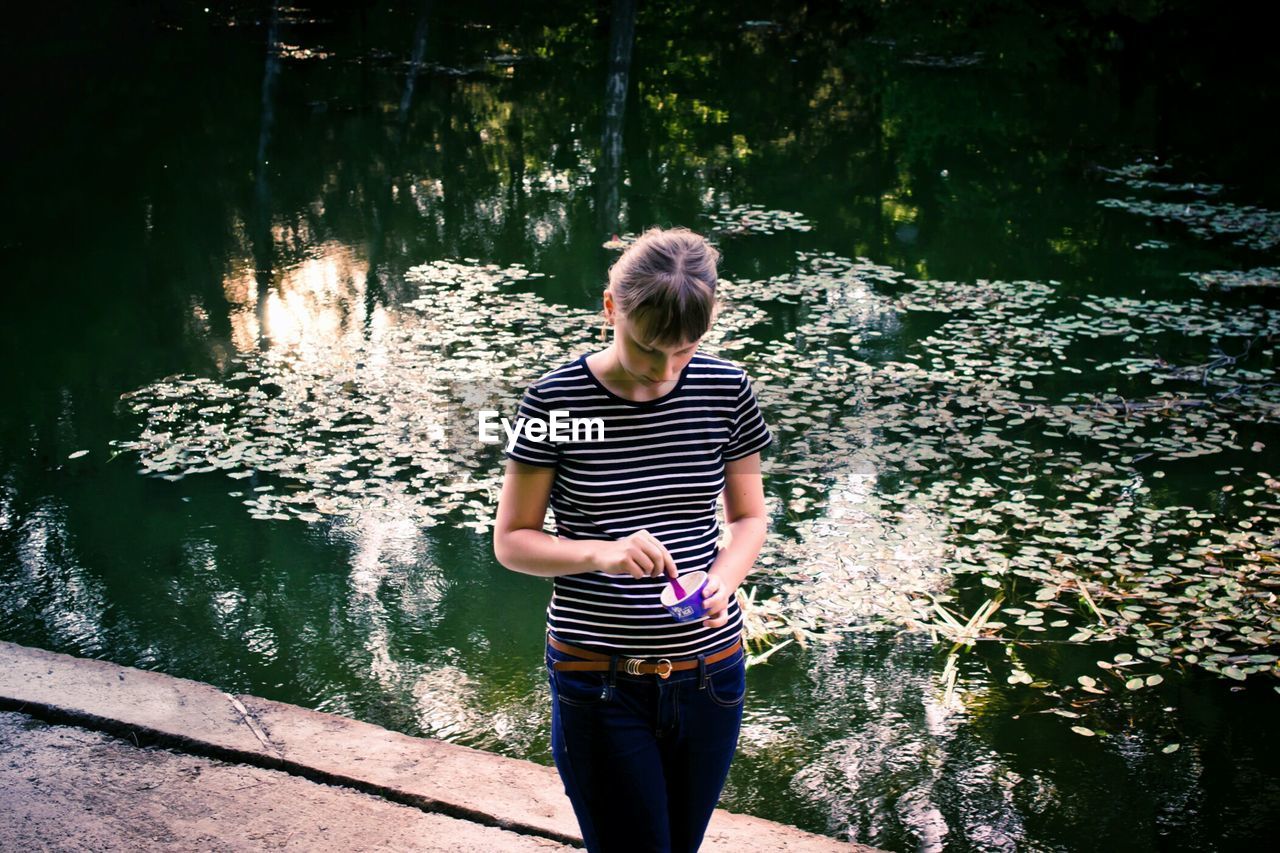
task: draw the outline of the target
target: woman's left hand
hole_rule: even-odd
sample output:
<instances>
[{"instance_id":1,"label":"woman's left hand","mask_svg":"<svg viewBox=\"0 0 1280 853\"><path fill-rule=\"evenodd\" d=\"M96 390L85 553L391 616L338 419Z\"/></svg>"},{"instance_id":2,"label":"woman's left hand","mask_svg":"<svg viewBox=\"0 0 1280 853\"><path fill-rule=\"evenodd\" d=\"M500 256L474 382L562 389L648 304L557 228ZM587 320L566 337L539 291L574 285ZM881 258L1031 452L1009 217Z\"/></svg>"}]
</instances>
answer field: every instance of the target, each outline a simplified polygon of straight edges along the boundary
<instances>
[{"instance_id":1,"label":"woman's left hand","mask_svg":"<svg viewBox=\"0 0 1280 853\"><path fill-rule=\"evenodd\" d=\"M707 615L702 624L710 629L724 626L729 621L728 606L730 598L736 591L725 584L716 575L712 574L708 578L707 582L703 589L704 604Z\"/></svg>"}]
</instances>

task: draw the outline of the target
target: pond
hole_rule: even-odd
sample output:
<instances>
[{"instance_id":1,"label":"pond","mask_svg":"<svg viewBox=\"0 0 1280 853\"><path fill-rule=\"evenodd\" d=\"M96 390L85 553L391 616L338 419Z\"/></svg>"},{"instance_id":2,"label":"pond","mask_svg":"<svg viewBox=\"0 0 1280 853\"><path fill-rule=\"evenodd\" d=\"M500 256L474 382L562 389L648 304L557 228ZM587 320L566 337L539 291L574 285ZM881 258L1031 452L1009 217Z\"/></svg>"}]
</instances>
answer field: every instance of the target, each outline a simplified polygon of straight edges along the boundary
<instances>
[{"instance_id":1,"label":"pond","mask_svg":"<svg viewBox=\"0 0 1280 853\"><path fill-rule=\"evenodd\" d=\"M39 24L4 52L15 140L4 224L6 406L0 414L0 639L163 672L550 765L542 633L550 582L506 571L492 557L490 529L503 466L500 448L477 440L479 410L512 411L523 387L553 366L600 347L600 294L618 250L648 225L689 225L720 250L724 311L703 348L746 367L777 440L764 456L771 534L744 589L753 657L743 735L723 806L892 850L1225 849L1257 845L1280 829L1278 528L1280 197L1259 122L1275 99L1268 90L1244 105L1222 97L1270 68L1242 16L1188 54L1196 22L1172 7L1152 21L1049 20L994 5L959 21L850 4L841 7L642 5L628 61L610 63L609 4L171 5Z\"/></svg>"}]
</instances>

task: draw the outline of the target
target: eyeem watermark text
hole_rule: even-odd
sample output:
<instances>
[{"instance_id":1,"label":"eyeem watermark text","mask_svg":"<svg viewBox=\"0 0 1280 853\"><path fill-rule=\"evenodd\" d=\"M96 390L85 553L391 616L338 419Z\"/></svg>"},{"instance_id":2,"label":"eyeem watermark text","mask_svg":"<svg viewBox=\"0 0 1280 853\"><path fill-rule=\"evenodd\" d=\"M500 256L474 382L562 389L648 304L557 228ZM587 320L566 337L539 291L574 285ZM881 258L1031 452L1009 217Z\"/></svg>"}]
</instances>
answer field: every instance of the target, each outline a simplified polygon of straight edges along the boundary
<instances>
[{"instance_id":1,"label":"eyeem watermark text","mask_svg":"<svg viewBox=\"0 0 1280 853\"><path fill-rule=\"evenodd\" d=\"M501 439L496 429L500 426L507 437L506 451L510 451L515 445L518 436L522 433L532 441L549 441L555 443L604 440L604 423L602 418L586 418L570 417L567 410L551 410L549 420L519 417L514 424L494 410L480 410L479 415L479 440L486 444L497 444Z\"/></svg>"}]
</instances>

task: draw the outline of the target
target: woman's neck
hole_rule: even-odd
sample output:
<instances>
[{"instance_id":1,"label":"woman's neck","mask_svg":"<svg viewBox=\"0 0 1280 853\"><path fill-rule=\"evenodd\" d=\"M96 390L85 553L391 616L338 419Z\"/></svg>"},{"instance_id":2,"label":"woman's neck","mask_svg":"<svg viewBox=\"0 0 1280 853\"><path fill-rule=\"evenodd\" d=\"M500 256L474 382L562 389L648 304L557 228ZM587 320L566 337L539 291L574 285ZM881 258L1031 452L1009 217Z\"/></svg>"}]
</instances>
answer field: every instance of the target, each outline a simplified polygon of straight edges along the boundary
<instances>
[{"instance_id":1,"label":"woman's neck","mask_svg":"<svg viewBox=\"0 0 1280 853\"><path fill-rule=\"evenodd\" d=\"M588 367L601 383L613 393L635 402L644 402L664 396L673 389L678 379L654 384L646 384L626 371L618 358L615 343L611 343L606 349L586 356Z\"/></svg>"}]
</instances>

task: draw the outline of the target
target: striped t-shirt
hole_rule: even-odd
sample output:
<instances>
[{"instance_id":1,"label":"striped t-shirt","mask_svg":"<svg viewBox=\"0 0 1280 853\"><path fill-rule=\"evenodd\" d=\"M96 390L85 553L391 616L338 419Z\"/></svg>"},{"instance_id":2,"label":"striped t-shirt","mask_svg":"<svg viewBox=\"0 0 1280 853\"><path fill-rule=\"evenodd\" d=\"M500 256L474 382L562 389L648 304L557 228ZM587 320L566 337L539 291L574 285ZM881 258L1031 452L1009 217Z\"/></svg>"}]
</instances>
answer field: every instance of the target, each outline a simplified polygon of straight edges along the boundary
<instances>
[{"instance_id":1,"label":"striped t-shirt","mask_svg":"<svg viewBox=\"0 0 1280 853\"><path fill-rule=\"evenodd\" d=\"M618 540L644 528L669 550L680 574L709 569L718 553L717 496L725 489L724 462L744 458L773 442L745 371L729 361L698 352L683 370L673 390L658 398L640 403L610 392L587 367L585 354L539 378L524 392L517 419L551 422L553 410L563 410L554 438L572 437L568 418L600 418L604 435L583 429L573 441L530 438L522 428L507 455L520 463L557 468L549 499L560 538ZM736 600L730 599L728 624L708 629L699 621L678 624L658 600L667 576L637 579L628 575L588 572L555 577L547 615L550 634L563 642L631 657L685 657L724 648L739 637L743 620Z\"/></svg>"}]
</instances>

